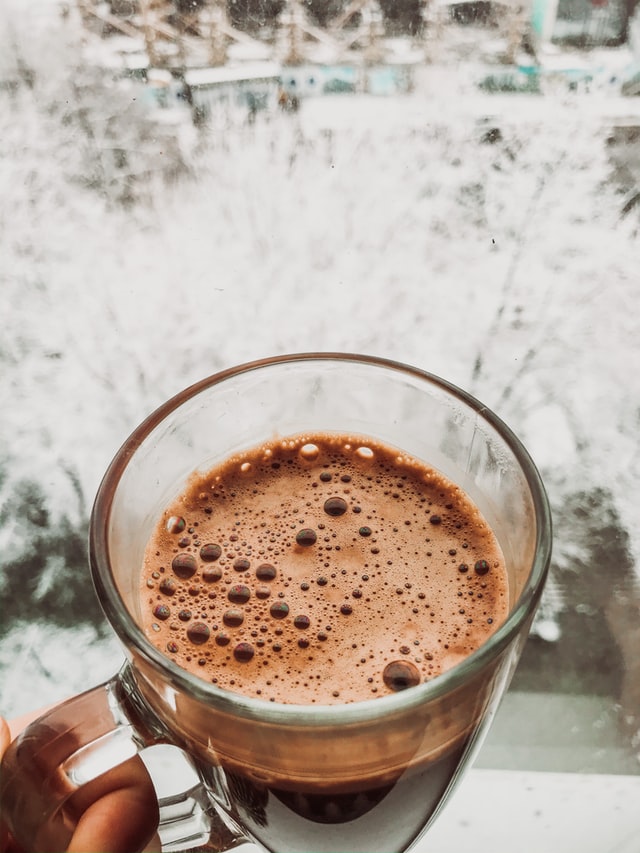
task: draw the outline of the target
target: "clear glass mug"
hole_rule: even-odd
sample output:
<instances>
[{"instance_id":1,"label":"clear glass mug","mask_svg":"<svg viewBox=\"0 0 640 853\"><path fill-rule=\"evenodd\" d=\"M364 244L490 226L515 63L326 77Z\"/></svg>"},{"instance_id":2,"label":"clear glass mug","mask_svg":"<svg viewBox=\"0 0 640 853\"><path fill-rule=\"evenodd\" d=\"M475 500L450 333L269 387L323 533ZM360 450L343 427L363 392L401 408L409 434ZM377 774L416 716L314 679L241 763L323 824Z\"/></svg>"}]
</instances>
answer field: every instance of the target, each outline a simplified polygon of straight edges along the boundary
<instances>
[{"instance_id":1,"label":"clear glass mug","mask_svg":"<svg viewBox=\"0 0 640 853\"><path fill-rule=\"evenodd\" d=\"M476 751L515 669L542 591L551 553L551 516L542 482L525 448L498 417L472 397L440 378L402 364L365 356L321 353L278 357L227 370L194 385L164 404L133 433L113 460L100 487L91 519L90 554L94 583L105 613L123 645L128 662L112 680L61 705L32 725L11 746L3 761L0 793L3 816L26 850L64 850L74 826L68 800L78 788L152 744L169 743L181 748L198 771L200 783L161 802L160 836L165 850L225 850L250 839L273 851L397 851L407 849L429 825ZM493 528L504 552L509 574L510 604L508 619L477 651L440 677L396 694L352 704L319 707L276 704L227 692L182 670L150 644L139 626L138 581L145 546L159 515L194 470L207 470L231 454L273 438L309 431L349 432L375 437L431 464L469 493Z\"/></svg>"}]
</instances>

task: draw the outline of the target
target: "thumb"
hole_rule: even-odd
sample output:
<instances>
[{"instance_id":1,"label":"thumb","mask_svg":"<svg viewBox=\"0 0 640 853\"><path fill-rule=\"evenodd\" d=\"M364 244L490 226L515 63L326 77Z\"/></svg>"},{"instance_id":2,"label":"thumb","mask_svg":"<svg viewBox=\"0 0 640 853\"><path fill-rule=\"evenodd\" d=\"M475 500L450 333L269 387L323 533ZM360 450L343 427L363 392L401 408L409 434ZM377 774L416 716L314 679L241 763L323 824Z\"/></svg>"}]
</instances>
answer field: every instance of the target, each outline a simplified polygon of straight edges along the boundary
<instances>
[{"instance_id":1,"label":"thumb","mask_svg":"<svg viewBox=\"0 0 640 853\"><path fill-rule=\"evenodd\" d=\"M7 722L4 718L0 717L0 758L3 756L11 740L11 734L9 726Z\"/></svg>"},{"instance_id":2,"label":"thumb","mask_svg":"<svg viewBox=\"0 0 640 853\"><path fill-rule=\"evenodd\" d=\"M8 723L4 718L0 717L0 760L11 742L11 732ZM0 853L8 853L14 849L9 831L0 820Z\"/></svg>"}]
</instances>

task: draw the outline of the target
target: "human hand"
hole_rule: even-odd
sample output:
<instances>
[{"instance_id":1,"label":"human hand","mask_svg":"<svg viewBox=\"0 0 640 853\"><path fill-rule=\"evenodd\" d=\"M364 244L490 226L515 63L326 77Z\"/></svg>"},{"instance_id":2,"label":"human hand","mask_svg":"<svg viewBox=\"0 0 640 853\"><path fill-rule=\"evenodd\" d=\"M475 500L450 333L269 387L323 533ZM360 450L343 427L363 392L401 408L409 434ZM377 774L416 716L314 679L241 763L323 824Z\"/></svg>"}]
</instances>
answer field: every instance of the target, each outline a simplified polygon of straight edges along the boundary
<instances>
[{"instance_id":1,"label":"human hand","mask_svg":"<svg viewBox=\"0 0 640 853\"><path fill-rule=\"evenodd\" d=\"M156 831L158 820L158 807L156 795L150 778L143 763L138 757L134 757L100 777L85 785L70 798L68 805L77 820L77 825L67 848L67 853L131 853L143 851L161 850ZM29 722L39 716L41 712L12 721L11 726L0 716L0 759L10 743ZM0 823L0 853L26 853L16 843L5 826Z\"/></svg>"}]
</instances>

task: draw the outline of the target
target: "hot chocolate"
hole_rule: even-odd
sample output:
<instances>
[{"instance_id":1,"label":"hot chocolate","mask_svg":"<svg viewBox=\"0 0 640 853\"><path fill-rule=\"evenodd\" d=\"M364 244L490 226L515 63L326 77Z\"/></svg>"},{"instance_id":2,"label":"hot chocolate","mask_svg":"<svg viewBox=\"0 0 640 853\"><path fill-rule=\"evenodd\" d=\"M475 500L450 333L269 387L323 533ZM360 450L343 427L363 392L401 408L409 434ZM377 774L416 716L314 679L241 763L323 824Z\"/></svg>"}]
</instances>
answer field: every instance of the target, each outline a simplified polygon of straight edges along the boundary
<instances>
[{"instance_id":1,"label":"hot chocolate","mask_svg":"<svg viewBox=\"0 0 640 853\"><path fill-rule=\"evenodd\" d=\"M371 438L336 434L306 434L271 442L231 458L207 473L194 475L182 494L166 508L147 546L141 580L140 605L145 632L154 645L180 666L222 688L278 703L321 704L349 703L375 698L419 684L444 672L479 647L507 616L508 594L504 560L494 534L466 493L429 466Z\"/></svg>"}]
</instances>

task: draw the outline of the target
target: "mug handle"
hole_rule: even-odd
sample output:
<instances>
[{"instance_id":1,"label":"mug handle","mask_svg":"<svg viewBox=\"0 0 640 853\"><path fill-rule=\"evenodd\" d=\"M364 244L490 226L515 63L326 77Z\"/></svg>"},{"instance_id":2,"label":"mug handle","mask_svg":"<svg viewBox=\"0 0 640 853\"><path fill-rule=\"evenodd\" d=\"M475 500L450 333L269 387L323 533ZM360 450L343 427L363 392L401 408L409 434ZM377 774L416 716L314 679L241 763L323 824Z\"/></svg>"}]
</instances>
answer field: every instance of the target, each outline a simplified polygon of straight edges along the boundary
<instances>
[{"instance_id":1,"label":"mug handle","mask_svg":"<svg viewBox=\"0 0 640 853\"><path fill-rule=\"evenodd\" d=\"M128 665L119 673L107 682L56 706L28 726L10 745L2 760L0 783L0 806L2 819L19 845L26 851L62 851L67 848L80 816L71 799L82 787L140 753L147 747L168 742L166 732L145 721L150 718L135 689ZM222 818L202 785L198 783L189 788L158 799L159 815L158 833L163 851L226 851L248 841L228 819Z\"/></svg>"}]
</instances>

